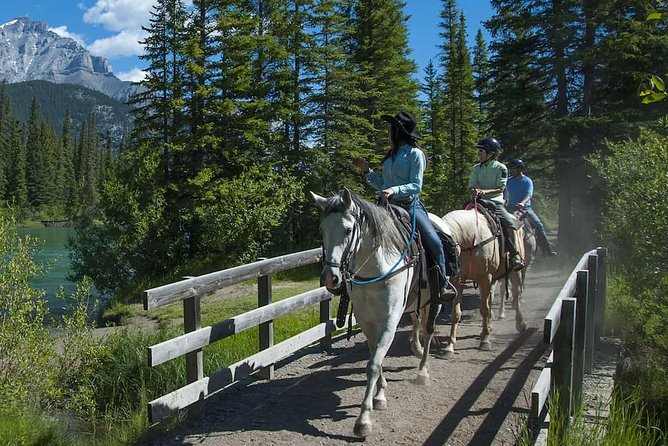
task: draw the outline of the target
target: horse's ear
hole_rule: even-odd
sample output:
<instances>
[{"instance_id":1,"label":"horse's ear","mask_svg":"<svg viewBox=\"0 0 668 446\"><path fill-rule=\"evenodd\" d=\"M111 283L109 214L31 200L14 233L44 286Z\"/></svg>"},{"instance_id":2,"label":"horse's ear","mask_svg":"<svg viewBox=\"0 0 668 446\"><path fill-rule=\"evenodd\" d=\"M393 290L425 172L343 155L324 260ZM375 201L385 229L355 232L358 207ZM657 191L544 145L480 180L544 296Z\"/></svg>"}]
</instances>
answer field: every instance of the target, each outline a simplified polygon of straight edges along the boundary
<instances>
[{"instance_id":1,"label":"horse's ear","mask_svg":"<svg viewBox=\"0 0 668 446\"><path fill-rule=\"evenodd\" d=\"M352 204L352 197L351 193L348 189L344 187L341 194L343 201L347 208L350 208Z\"/></svg>"},{"instance_id":2,"label":"horse's ear","mask_svg":"<svg viewBox=\"0 0 668 446\"><path fill-rule=\"evenodd\" d=\"M327 199L311 191L309 191L309 193L312 199L316 205L320 210L320 211L324 211L326 206L327 200Z\"/></svg>"}]
</instances>

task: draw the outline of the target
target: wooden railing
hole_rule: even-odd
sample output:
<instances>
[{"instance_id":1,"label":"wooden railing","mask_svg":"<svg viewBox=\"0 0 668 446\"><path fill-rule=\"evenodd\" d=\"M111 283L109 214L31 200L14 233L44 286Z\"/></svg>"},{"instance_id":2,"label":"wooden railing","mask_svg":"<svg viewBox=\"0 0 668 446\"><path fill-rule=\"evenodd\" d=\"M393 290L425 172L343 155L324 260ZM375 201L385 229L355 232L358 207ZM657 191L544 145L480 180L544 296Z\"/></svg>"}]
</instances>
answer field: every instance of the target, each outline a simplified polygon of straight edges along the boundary
<instances>
[{"instance_id":1,"label":"wooden railing","mask_svg":"<svg viewBox=\"0 0 668 446\"><path fill-rule=\"evenodd\" d=\"M582 392L583 375L593 373L593 357L596 341L602 334L605 306L606 268L606 248L598 248L584 254L571 273L544 320L544 343L552 345L552 352L532 391L529 425L535 438L538 432L544 424L550 399L558 394L558 411L561 415L560 420L566 427L573 412L579 405Z\"/></svg>"},{"instance_id":2,"label":"wooden railing","mask_svg":"<svg viewBox=\"0 0 668 446\"><path fill-rule=\"evenodd\" d=\"M319 248L269 259L264 259L253 263L179 281L145 291L143 297L145 311L183 300L184 318L184 335L148 347L148 366L153 367L183 355L186 363L186 385L148 403L148 417L151 422L155 422L176 411L199 403L214 393L251 374L260 373L262 377L269 379L273 377L273 364L298 350L318 341L323 348L331 346L331 334L337 329L331 315L331 294L323 287L272 303L271 274L322 261L322 252ZM207 327L200 327L200 297L206 294L253 278L258 279L258 308ZM220 370L207 377L203 377L203 361L202 348L215 342L259 325L260 329L259 352ZM315 304L320 304L320 324L274 346L273 333L273 320L278 317Z\"/></svg>"}]
</instances>

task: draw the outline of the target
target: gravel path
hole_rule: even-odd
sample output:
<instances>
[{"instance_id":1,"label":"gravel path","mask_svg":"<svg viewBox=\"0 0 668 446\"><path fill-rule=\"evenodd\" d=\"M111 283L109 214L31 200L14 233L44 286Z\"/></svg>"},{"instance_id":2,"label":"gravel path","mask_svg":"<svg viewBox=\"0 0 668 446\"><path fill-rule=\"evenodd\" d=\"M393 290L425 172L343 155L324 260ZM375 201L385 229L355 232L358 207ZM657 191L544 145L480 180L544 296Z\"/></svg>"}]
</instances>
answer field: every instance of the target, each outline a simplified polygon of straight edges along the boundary
<instances>
[{"instance_id":1,"label":"gravel path","mask_svg":"<svg viewBox=\"0 0 668 446\"><path fill-rule=\"evenodd\" d=\"M417 373L418 360L409 353L408 324L402 325L384 363L385 376L388 381L387 410L372 412L374 433L363 442L370 444L407 445L513 445L523 420L527 418L531 389L545 361L545 346L542 342L542 325L544 317L566 279L572 264L562 268L552 259L539 259L527 274L524 298L524 315L529 329L521 335L514 330L514 310L507 311L508 320L493 322L492 352L477 350L481 328L476 291L469 288L464 299L462 323L460 327L457 352L453 358L444 359L439 348L435 348L430 363L431 384L424 388L410 383ZM262 445L338 445L361 442L352 433L364 391L365 369L368 353L364 336L360 333L350 339L337 341L331 351L323 353L313 348L276 366L274 381L257 380L239 384L207 400L201 420L185 424L170 438L158 438L151 441L150 446L195 445L207 446ZM445 341L450 328L446 321L438 321L437 331L439 340Z\"/></svg>"}]
</instances>

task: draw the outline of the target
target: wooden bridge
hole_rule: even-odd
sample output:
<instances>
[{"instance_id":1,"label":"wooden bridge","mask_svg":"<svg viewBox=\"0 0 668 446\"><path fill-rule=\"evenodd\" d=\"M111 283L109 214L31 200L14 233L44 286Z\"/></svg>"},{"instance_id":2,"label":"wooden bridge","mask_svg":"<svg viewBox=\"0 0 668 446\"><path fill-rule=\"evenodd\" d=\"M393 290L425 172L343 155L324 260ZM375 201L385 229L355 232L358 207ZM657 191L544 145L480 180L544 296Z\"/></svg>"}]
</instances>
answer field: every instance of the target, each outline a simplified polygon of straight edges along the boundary
<instances>
[{"instance_id":1,"label":"wooden bridge","mask_svg":"<svg viewBox=\"0 0 668 446\"><path fill-rule=\"evenodd\" d=\"M189 444L193 441L206 446L249 444L256 441L278 444L346 444L353 440L352 427L363 392L364 368L369 354L362 335L350 339L332 338L335 328L331 313L332 296L323 287L272 304L271 299L271 274L322 260L319 248L187 279L144 292L144 305L146 309L183 301L186 334L148 348L148 361L151 367L185 354L188 379L184 386L147 404L149 417L153 423L183 408L199 406L202 419L188 424L177 437L156 439L154 445ZM477 307L475 290L467 290L459 353L449 361L438 357L431 361L432 386L422 389L411 384L418 363L408 350L407 327L399 332L384 366L389 383L387 410L377 417L374 439L391 444L511 444L522 426L531 426L535 435L544 424L546 402L556 388L570 412L580 394L583 373L590 370L595 341L601 329L605 295L605 249L586 252L566 279L552 263L538 264L528 272L525 294L527 334L516 334L513 322L495 321L494 351L483 353L474 348L481 323L476 319ZM200 299L204 294L253 278L258 280L258 308L208 327L200 327ZM202 347L259 324L260 328L260 352L204 378L203 374ZM320 324L274 346L272 319L316 303L320 308ZM246 380L252 374L260 380Z\"/></svg>"},{"instance_id":2,"label":"wooden bridge","mask_svg":"<svg viewBox=\"0 0 668 446\"><path fill-rule=\"evenodd\" d=\"M62 219L58 220L41 220L41 223L46 227L71 227L72 225L72 220L68 219Z\"/></svg>"}]
</instances>

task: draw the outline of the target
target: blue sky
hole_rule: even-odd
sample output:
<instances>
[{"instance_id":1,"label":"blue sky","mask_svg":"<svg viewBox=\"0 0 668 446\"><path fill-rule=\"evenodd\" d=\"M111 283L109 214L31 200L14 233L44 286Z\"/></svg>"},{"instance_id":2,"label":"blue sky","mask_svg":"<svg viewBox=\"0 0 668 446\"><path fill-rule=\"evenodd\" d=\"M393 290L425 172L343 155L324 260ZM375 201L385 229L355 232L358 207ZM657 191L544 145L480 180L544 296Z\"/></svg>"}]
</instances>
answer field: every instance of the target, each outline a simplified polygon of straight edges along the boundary
<instances>
[{"instance_id":1,"label":"blue sky","mask_svg":"<svg viewBox=\"0 0 668 446\"><path fill-rule=\"evenodd\" d=\"M76 39L94 55L106 57L112 65L114 74L123 80L138 80L142 74L142 61L137 58L142 49L138 42L142 37L141 26L148 24L149 12L156 0L0 0L0 24L19 16L27 16L33 20L47 22L54 32ZM430 59L435 59L437 54L439 12L441 4L440 0L407 0L406 13L412 16L409 22L410 44L413 51L412 56L419 65L418 76L422 77L423 70ZM470 42L472 42L478 29L483 27L481 22L491 17L492 9L488 0L459 0L460 6L464 11L467 21Z\"/></svg>"}]
</instances>

